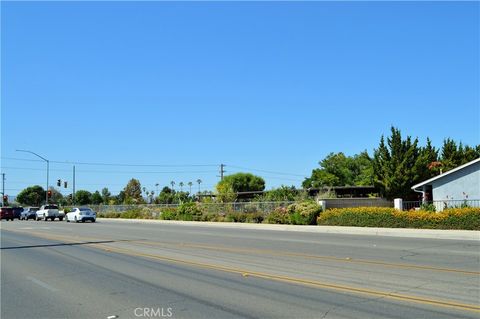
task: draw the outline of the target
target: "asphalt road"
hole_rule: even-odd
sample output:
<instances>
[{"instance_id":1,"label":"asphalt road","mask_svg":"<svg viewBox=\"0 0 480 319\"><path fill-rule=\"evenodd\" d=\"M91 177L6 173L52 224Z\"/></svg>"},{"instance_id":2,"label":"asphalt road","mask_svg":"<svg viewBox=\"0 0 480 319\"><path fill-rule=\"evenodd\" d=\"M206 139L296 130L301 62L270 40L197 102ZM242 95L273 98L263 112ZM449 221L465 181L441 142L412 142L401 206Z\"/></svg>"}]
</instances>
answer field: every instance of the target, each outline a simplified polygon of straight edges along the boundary
<instances>
[{"instance_id":1,"label":"asphalt road","mask_svg":"<svg viewBox=\"0 0 480 319\"><path fill-rule=\"evenodd\" d=\"M403 238L240 229L169 224L148 224L101 221L94 223L82 223L19 221L9 222L1 221L1 318L272 318L478 318L480 314L480 241Z\"/></svg>"}]
</instances>

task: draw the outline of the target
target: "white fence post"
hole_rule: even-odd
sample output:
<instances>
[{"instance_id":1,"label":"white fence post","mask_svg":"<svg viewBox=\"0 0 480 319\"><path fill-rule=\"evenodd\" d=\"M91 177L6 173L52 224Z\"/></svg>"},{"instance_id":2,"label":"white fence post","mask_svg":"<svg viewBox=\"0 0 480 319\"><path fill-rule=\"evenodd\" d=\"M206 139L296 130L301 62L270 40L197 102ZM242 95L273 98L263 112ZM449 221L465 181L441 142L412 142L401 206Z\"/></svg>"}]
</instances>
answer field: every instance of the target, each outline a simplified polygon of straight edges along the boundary
<instances>
[{"instance_id":1,"label":"white fence post","mask_svg":"<svg viewBox=\"0 0 480 319\"><path fill-rule=\"evenodd\" d=\"M401 211L403 210L403 202L402 198L395 198L394 201L394 208Z\"/></svg>"},{"instance_id":2,"label":"white fence post","mask_svg":"<svg viewBox=\"0 0 480 319\"><path fill-rule=\"evenodd\" d=\"M321 206L322 210L323 211L327 210L326 209L327 204L326 206L326 200L318 200L318 204Z\"/></svg>"}]
</instances>

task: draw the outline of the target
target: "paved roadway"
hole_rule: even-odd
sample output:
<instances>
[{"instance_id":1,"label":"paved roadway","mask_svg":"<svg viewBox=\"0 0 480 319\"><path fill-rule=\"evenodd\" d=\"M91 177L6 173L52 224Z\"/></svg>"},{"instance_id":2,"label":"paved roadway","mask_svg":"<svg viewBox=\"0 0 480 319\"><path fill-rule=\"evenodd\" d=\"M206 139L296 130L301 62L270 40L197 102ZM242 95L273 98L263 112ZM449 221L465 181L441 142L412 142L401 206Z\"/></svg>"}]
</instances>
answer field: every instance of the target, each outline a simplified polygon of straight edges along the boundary
<instances>
[{"instance_id":1,"label":"paved roadway","mask_svg":"<svg viewBox=\"0 0 480 319\"><path fill-rule=\"evenodd\" d=\"M103 220L96 223L37 222L29 221L1 222L1 318L215 318L480 318L480 241L403 238L240 229L172 224L142 224Z\"/></svg>"}]
</instances>

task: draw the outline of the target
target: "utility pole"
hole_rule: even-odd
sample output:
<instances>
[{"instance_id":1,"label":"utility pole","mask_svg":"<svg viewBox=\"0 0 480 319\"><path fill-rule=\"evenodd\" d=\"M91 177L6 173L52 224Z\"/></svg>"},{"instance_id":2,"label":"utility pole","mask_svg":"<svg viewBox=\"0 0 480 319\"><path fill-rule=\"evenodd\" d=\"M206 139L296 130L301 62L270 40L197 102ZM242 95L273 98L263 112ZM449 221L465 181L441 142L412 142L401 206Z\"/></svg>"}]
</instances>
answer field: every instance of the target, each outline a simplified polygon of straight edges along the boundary
<instances>
[{"instance_id":1,"label":"utility pole","mask_svg":"<svg viewBox=\"0 0 480 319\"><path fill-rule=\"evenodd\" d=\"M2 173L2 207L6 206L4 205L5 203L4 204L5 188L5 173Z\"/></svg>"},{"instance_id":2,"label":"utility pole","mask_svg":"<svg viewBox=\"0 0 480 319\"><path fill-rule=\"evenodd\" d=\"M75 164L73 167L73 181L72 186L73 184L72 200L72 204L75 205Z\"/></svg>"},{"instance_id":3,"label":"utility pole","mask_svg":"<svg viewBox=\"0 0 480 319\"><path fill-rule=\"evenodd\" d=\"M222 164L220 164L220 176L221 180L223 180L225 171L224 168L226 165Z\"/></svg>"}]
</instances>

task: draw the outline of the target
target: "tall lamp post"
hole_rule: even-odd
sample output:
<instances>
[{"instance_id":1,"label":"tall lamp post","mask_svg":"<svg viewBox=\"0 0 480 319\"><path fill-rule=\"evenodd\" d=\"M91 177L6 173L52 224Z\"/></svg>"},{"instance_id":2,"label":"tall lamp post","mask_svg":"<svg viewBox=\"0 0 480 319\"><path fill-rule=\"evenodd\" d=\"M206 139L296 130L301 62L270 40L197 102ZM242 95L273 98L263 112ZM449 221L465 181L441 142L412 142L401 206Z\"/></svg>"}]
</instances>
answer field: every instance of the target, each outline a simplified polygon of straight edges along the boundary
<instances>
[{"instance_id":1,"label":"tall lamp post","mask_svg":"<svg viewBox=\"0 0 480 319\"><path fill-rule=\"evenodd\" d=\"M25 150L17 150L15 151L22 152L30 153L32 154L42 159L42 160L46 161L47 165L47 181L45 193L45 198L46 202L44 203L48 204L48 198L49 180L49 160L31 151Z\"/></svg>"}]
</instances>

